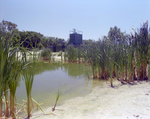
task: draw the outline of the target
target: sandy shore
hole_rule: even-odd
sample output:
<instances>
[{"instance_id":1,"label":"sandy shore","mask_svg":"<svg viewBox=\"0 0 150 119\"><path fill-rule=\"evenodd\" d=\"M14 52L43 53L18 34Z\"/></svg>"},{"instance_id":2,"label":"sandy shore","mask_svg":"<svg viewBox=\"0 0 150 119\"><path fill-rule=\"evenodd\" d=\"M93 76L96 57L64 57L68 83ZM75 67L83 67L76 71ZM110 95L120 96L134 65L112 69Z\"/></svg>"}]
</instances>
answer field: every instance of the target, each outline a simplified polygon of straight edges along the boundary
<instances>
[{"instance_id":1,"label":"sandy shore","mask_svg":"<svg viewBox=\"0 0 150 119\"><path fill-rule=\"evenodd\" d=\"M51 107L44 111L48 114L46 115L45 115L40 112L34 113L32 117L32 119L150 119L150 82L138 82L137 85L133 85L133 86L129 85L125 85L121 86L120 82L116 81L115 84L116 88L111 88L109 84L107 84L102 87L98 87L94 88L92 92L86 96L82 97L77 97L66 101L63 105L59 106L58 105L52 115Z\"/></svg>"}]
</instances>

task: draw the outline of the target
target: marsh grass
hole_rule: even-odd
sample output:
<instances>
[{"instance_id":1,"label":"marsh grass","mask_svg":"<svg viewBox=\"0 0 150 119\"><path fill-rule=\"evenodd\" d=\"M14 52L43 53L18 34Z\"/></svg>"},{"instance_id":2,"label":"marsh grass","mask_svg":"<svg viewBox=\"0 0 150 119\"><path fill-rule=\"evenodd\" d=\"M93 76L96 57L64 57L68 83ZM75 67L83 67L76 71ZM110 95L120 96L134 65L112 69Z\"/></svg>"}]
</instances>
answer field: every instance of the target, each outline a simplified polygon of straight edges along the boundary
<instances>
[{"instance_id":1,"label":"marsh grass","mask_svg":"<svg viewBox=\"0 0 150 119\"><path fill-rule=\"evenodd\" d=\"M9 36L9 39L6 40L4 37L1 37L0 42L0 117L2 117L2 101L3 93L5 93L6 107L5 116L7 117L9 116L8 103L7 105L8 98L8 94L6 90L8 90L8 85L10 81L11 83L12 74L12 70L14 69L13 65L15 62L15 55L18 49L19 48L12 47L11 41L11 37L13 36Z\"/></svg>"},{"instance_id":2,"label":"marsh grass","mask_svg":"<svg viewBox=\"0 0 150 119\"><path fill-rule=\"evenodd\" d=\"M105 37L98 41L94 41L88 44L82 46L81 50L84 57L90 64L92 68L93 75L93 79L97 79L97 78L101 79L105 79L110 78L111 87L113 87L113 77L117 77L117 79L121 81L122 85L124 82L131 83L135 81L136 80L147 80L150 74L149 62L150 58L150 51L149 53L150 47L150 39L148 36L148 22L144 22L140 29L134 30L134 35L132 34L133 35L127 37L126 41L123 41L123 39L120 39L120 42L116 42L112 41L108 38Z\"/></svg>"},{"instance_id":3,"label":"marsh grass","mask_svg":"<svg viewBox=\"0 0 150 119\"><path fill-rule=\"evenodd\" d=\"M15 105L15 95L16 89L19 83L20 78L20 74L21 70L28 64L25 64L18 60L18 54L16 58L16 55L20 49L21 49L19 44L16 44L14 47L13 45L11 41L12 41L12 37L14 34L13 32L6 37L8 39L5 39L5 37L1 37L0 42L0 117L2 117L3 107L2 109L4 103L2 102L3 98L5 98L5 116L3 116L7 118L11 115L12 118L16 118L15 115L16 112L14 111L16 110ZM9 101L8 97L10 96L10 107L9 105ZM10 95L7 94L9 94L8 91L10 91ZM23 56L22 58L24 58ZM3 95L4 93L4 96Z\"/></svg>"},{"instance_id":4,"label":"marsh grass","mask_svg":"<svg viewBox=\"0 0 150 119\"><path fill-rule=\"evenodd\" d=\"M27 112L29 118L31 115L32 108L32 104L31 100L32 102L31 95L32 89L34 77L34 67L31 66L23 70L23 80L25 84L26 88L27 98Z\"/></svg>"},{"instance_id":5,"label":"marsh grass","mask_svg":"<svg viewBox=\"0 0 150 119\"><path fill-rule=\"evenodd\" d=\"M53 52L49 49L43 49L41 53L41 58L42 56L44 60L48 60L50 64L51 61L52 53Z\"/></svg>"},{"instance_id":6,"label":"marsh grass","mask_svg":"<svg viewBox=\"0 0 150 119\"><path fill-rule=\"evenodd\" d=\"M60 88L60 89L59 89L58 89L55 102L54 107L53 106L52 111L55 111L56 106L58 102L58 101L62 95L64 90L65 89L62 89ZM65 88L66 84L65 85L63 88ZM63 91L61 91L59 90L61 89L61 90Z\"/></svg>"},{"instance_id":7,"label":"marsh grass","mask_svg":"<svg viewBox=\"0 0 150 119\"><path fill-rule=\"evenodd\" d=\"M72 62L76 63L77 61L77 52L76 48L72 45L68 45L66 49L66 51L68 62ZM66 59L66 58L65 57L65 59Z\"/></svg>"}]
</instances>

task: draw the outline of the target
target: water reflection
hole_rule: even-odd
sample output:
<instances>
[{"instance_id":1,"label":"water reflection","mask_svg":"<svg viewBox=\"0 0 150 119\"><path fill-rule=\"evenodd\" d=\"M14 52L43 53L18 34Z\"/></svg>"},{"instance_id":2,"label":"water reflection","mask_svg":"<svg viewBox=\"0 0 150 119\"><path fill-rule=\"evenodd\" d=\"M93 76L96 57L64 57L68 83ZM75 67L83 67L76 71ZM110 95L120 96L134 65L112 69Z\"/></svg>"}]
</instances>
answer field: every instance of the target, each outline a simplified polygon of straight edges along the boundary
<instances>
[{"instance_id":1,"label":"water reflection","mask_svg":"<svg viewBox=\"0 0 150 119\"><path fill-rule=\"evenodd\" d=\"M62 63L37 63L36 66L36 70L33 84L32 93L32 97L37 101L40 103L45 103L41 106L44 108L46 108L54 105L56 96L56 94L59 88L65 86L65 90L62 96L58 102L58 105L62 104L65 100L79 96L83 96L88 94L92 89L92 88L102 84L103 82L98 81L100 80L93 80L88 78L86 74L91 75L91 67L84 64ZM26 100L26 93L25 86L23 81L21 81L16 93L17 101L17 102L21 103L21 100L24 99Z\"/></svg>"},{"instance_id":2,"label":"water reflection","mask_svg":"<svg viewBox=\"0 0 150 119\"><path fill-rule=\"evenodd\" d=\"M90 72L91 68L89 68L91 67L83 64L66 63L50 63L52 64L46 63L37 63L36 66L36 74L39 74L46 71L53 71L60 70L65 72L69 74L68 75L75 78L84 74L85 76L85 72L91 73Z\"/></svg>"}]
</instances>

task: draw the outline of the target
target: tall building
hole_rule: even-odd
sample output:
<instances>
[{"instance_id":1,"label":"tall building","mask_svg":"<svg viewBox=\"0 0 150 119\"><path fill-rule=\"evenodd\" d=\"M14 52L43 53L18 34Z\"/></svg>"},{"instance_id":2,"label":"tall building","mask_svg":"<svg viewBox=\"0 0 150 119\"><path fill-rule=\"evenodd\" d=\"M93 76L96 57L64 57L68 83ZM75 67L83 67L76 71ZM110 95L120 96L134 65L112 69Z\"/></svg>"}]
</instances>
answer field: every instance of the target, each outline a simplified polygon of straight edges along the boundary
<instances>
[{"instance_id":1,"label":"tall building","mask_svg":"<svg viewBox=\"0 0 150 119\"><path fill-rule=\"evenodd\" d=\"M69 44L78 45L82 44L82 32L80 31L78 31L74 29L70 32L70 37Z\"/></svg>"}]
</instances>

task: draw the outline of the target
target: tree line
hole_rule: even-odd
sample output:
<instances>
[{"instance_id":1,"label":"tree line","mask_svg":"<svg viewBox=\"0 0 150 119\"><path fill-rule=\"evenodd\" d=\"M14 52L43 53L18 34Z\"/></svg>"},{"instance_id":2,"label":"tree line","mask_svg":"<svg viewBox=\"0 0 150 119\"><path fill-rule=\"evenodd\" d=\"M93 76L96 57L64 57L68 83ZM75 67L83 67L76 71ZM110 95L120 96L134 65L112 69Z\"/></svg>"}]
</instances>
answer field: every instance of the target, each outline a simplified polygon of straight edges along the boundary
<instances>
[{"instance_id":1,"label":"tree line","mask_svg":"<svg viewBox=\"0 0 150 119\"><path fill-rule=\"evenodd\" d=\"M7 40L11 33L12 35L13 33L12 41L14 45L19 44L22 46L20 47L30 48L28 49L37 48L47 48L51 46L59 46L66 45L66 43L64 39L56 37L48 37L43 35L43 34L33 31L20 31L17 29L17 25L14 23L7 21L3 20L0 24L0 37L5 37L6 39Z\"/></svg>"},{"instance_id":2,"label":"tree line","mask_svg":"<svg viewBox=\"0 0 150 119\"><path fill-rule=\"evenodd\" d=\"M8 21L2 20L2 22L0 22L0 37L5 37L7 40L11 33L13 33L12 41L14 45L18 44L22 46L20 47L30 48L28 49L36 48L40 48L38 49L45 48L49 48L51 46L67 46L69 42L69 38L66 42L65 40L61 38L48 36L44 36L43 34L33 31L19 31L17 28L17 24L13 23ZM132 36L121 31L117 26L113 26L115 27L110 27L110 29L107 36L103 36L103 39L109 39L114 42L122 43L123 42L127 42L127 39ZM94 40L89 39L87 40L83 40L83 45L85 45L93 42Z\"/></svg>"}]
</instances>

